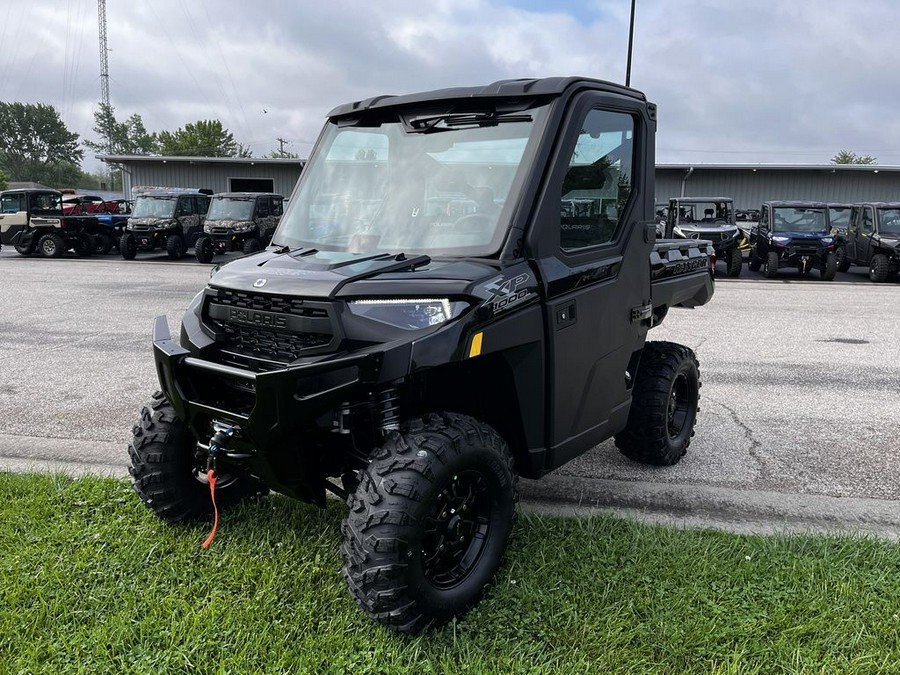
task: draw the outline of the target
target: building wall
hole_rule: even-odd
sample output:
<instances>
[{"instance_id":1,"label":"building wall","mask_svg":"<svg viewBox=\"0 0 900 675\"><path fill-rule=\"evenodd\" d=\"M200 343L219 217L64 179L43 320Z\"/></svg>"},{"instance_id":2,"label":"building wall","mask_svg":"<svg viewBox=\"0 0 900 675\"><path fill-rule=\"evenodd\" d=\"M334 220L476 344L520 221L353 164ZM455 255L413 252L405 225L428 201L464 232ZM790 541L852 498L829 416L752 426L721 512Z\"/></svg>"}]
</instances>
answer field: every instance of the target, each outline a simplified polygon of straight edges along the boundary
<instances>
[{"instance_id":1,"label":"building wall","mask_svg":"<svg viewBox=\"0 0 900 675\"><path fill-rule=\"evenodd\" d=\"M656 172L656 202L665 202L672 197L682 196L682 183L684 187L684 196L693 197L720 196L734 198L736 209L758 208L764 200L794 200L851 203L861 201L900 201L900 172L893 170L854 170L831 169L827 167L812 169L725 169L718 168L706 169L695 167L693 173L685 179L685 169L658 168Z\"/></svg>"},{"instance_id":2,"label":"building wall","mask_svg":"<svg viewBox=\"0 0 900 675\"><path fill-rule=\"evenodd\" d=\"M207 188L216 193L229 191L229 178L252 178L273 180L275 192L289 198L301 172L301 165L297 162L278 164L269 162L261 163L238 162L232 163L222 162L212 163L171 161L167 162L149 162L143 161L125 164L124 192L130 199L132 186L143 186Z\"/></svg>"}]
</instances>

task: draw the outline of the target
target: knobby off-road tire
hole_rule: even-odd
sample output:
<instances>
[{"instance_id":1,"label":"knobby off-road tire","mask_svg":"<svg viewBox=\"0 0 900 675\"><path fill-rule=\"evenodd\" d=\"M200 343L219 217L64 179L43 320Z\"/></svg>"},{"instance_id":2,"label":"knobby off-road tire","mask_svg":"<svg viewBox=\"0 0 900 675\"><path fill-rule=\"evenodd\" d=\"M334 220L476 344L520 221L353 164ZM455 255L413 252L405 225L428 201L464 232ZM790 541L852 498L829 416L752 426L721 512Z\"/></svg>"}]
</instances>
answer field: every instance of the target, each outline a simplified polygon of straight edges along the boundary
<instances>
[{"instance_id":1,"label":"knobby off-road tire","mask_svg":"<svg viewBox=\"0 0 900 675\"><path fill-rule=\"evenodd\" d=\"M827 252L825 256L824 260L820 269L820 278L824 281L830 281L835 278L837 270L837 261L836 254L832 252Z\"/></svg>"},{"instance_id":2,"label":"knobby off-road tire","mask_svg":"<svg viewBox=\"0 0 900 675\"><path fill-rule=\"evenodd\" d=\"M105 233L101 233L95 236L96 245L95 252L100 255L107 255L112 249L115 243L114 238L109 234Z\"/></svg>"},{"instance_id":3,"label":"knobby off-road tire","mask_svg":"<svg viewBox=\"0 0 900 675\"><path fill-rule=\"evenodd\" d=\"M642 463L663 466L674 465L684 456L693 436L698 409L700 382L699 364L693 350L681 345L667 342L649 342L645 345L636 377L626 430L615 436L615 444L626 457Z\"/></svg>"},{"instance_id":4,"label":"knobby off-road tire","mask_svg":"<svg viewBox=\"0 0 900 675\"><path fill-rule=\"evenodd\" d=\"M61 258L67 249L65 242L61 236L55 233L49 233L40 237L37 247L43 257L50 258Z\"/></svg>"},{"instance_id":5,"label":"knobby off-road tire","mask_svg":"<svg viewBox=\"0 0 900 675\"><path fill-rule=\"evenodd\" d=\"M839 247L835 253L837 260L837 270L843 273L848 271L852 263L846 253L846 249L843 247Z\"/></svg>"},{"instance_id":6,"label":"knobby off-road tire","mask_svg":"<svg viewBox=\"0 0 900 675\"><path fill-rule=\"evenodd\" d=\"M779 262L778 252L770 251L767 256L765 274L766 278L777 278Z\"/></svg>"},{"instance_id":7,"label":"knobby off-road tire","mask_svg":"<svg viewBox=\"0 0 900 675\"><path fill-rule=\"evenodd\" d=\"M762 262L760 258L756 257L755 253L751 250L748 260L748 267L750 270L755 272L760 270L762 266Z\"/></svg>"},{"instance_id":8,"label":"knobby off-road tire","mask_svg":"<svg viewBox=\"0 0 900 675\"><path fill-rule=\"evenodd\" d=\"M28 245L24 245L19 243L14 244L14 248L18 254L25 256L30 256L35 252L37 244L37 238L33 237Z\"/></svg>"},{"instance_id":9,"label":"knobby off-road tire","mask_svg":"<svg viewBox=\"0 0 900 675\"><path fill-rule=\"evenodd\" d=\"M137 249L137 242L135 238L132 234L126 233L121 236L119 244L120 253L123 259L128 260L132 260L136 257Z\"/></svg>"},{"instance_id":10,"label":"knobby off-road tire","mask_svg":"<svg viewBox=\"0 0 900 675\"><path fill-rule=\"evenodd\" d=\"M195 256L198 262L207 264L212 262L215 254L212 243L212 239L207 236L200 236L195 243Z\"/></svg>"},{"instance_id":11,"label":"knobby off-road tire","mask_svg":"<svg viewBox=\"0 0 900 675\"><path fill-rule=\"evenodd\" d=\"M80 257L88 257L94 254L97 247L97 243L94 237L90 234L82 233L78 237L74 246L73 247L73 251Z\"/></svg>"},{"instance_id":12,"label":"knobby off-road tire","mask_svg":"<svg viewBox=\"0 0 900 675\"><path fill-rule=\"evenodd\" d=\"M155 392L150 402L142 409L139 421L133 428L133 438L128 447L131 464L129 468L135 490L143 503L161 519L171 524L211 518L213 512L208 481L203 467L198 467L195 453L196 441L185 426L176 416L173 408L161 392ZM247 474L229 468L220 470L216 490L216 500L220 513L244 501L263 496L268 491L262 484Z\"/></svg>"},{"instance_id":13,"label":"knobby off-road tire","mask_svg":"<svg viewBox=\"0 0 900 675\"><path fill-rule=\"evenodd\" d=\"M727 262L727 276L734 278L739 277L741 273L743 265L743 255L737 244L730 250Z\"/></svg>"},{"instance_id":14,"label":"knobby off-road tire","mask_svg":"<svg viewBox=\"0 0 900 675\"><path fill-rule=\"evenodd\" d=\"M262 244L260 239L254 237L247 240L243 243L242 251L245 255L249 255L258 252L262 249Z\"/></svg>"},{"instance_id":15,"label":"knobby off-road tire","mask_svg":"<svg viewBox=\"0 0 900 675\"><path fill-rule=\"evenodd\" d=\"M879 283L887 280L889 273L889 262L887 256L883 254L876 254L871 257L869 277L871 281Z\"/></svg>"},{"instance_id":16,"label":"knobby off-road tire","mask_svg":"<svg viewBox=\"0 0 900 675\"><path fill-rule=\"evenodd\" d=\"M342 526L344 574L353 597L370 617L398 633L414 634L458 616L476 604L500 566L515 519L517 480L508 446L493 428L472 418L456 414L430 414L410 422L402 432L394 432L373 455L368 466L360 474L359 486L348 498L349 514Z\"/></svg>"},{"instance_id":17,"label":"knobby off-road tire","mask_svg":"<svg viewBox=\"0 0 900 675\"><path fill-rule=\"evenodd\" d=\"M166 247L168 258L174 260L179 260L184 257L185 250L184 241L180 235L171 235L167 237L166 243Z\"/></svg>"}]
</instances>

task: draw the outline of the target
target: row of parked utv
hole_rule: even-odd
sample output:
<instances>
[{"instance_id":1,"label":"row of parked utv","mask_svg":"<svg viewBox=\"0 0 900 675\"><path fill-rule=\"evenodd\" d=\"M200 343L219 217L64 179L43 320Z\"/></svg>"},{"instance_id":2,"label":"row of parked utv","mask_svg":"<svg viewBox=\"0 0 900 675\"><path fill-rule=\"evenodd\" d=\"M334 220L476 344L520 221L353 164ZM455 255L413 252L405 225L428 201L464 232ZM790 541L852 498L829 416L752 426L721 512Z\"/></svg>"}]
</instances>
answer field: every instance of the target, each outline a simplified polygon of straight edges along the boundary
<instances>
[{"instance_id":1,"label":"row of parked utv","mask_svg":"<svg viewBox=\"0 0 900 675\"><path fill-rule=\"evenodd\" d=\"M658 234L670 238L688 238L709 240L714 244L717 260L724 262L727 276L740 276L745 252L750 271L763 271L766 277L775 278L782 269L793 268L803 276L817 270L820 279L827 281L834 279L837 271L846 272L854 265L868 267L870 280L881 283L900 273L900 202L830 203L807 201L765 201L759 210L743 211L738 219L731 198L672 198L667 204L657 204Z\"/></svg>"},{"instance_id":2,"label":"row of parked utv","mask_svg":"<svg viewBox=\"0 0 900 675\"><path fill-rule=\"evenodd\" d=\"M193 247L198 262L211 263L215 255L237 250L249 255L268 245L283 212L283 196L272 193L237 192L213 194L208 190L184 189L162 189L139 191L133 202L122 200L107 201L92 197L69 197L58 191L46 189L19 189L0 192L0 243L13 246L23 256L39 255L57 259L70 250L81 256L110 253L115 247L125 260L135 259L139 251L165 250L169 259L180 259Z\"/></svg>"}]
</instances>

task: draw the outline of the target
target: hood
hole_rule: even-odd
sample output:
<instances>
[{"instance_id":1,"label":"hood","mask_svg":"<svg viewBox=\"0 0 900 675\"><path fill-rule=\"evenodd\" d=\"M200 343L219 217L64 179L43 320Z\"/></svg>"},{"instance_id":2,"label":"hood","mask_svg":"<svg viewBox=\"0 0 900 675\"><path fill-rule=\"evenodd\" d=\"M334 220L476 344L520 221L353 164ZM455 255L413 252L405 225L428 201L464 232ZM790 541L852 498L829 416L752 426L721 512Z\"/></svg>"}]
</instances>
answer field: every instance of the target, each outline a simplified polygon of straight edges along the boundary
<instances>
[{"instance_id":1,"label":"hood","mask_svg":"<svg viewBox=\"0 0 900 675\"><path fill-rule=\"evenodd\" d=\"M888 247L896 248L900 248L900 237L893 235L879 235L878 241L882 245Z\"/></svg>"},{"instance_id":2,"label":"hood","mask_svg":"<svg viewBox=\"0 0 900 675\"><path fill-rule=\"evenodd\" d=\"M218 219L214 220L207 219L203 222L210 227L217 227L234 228L247 226L251 226L255 224L253 220Z\"/></svg>"},{"instance_id":3,"label":"hood","mask_svg":"<svg viewBox=\"0 0 900 675\"><path fill-rule=\"evenodd\" d=\"M698 233L702 236L704 233L713 234L733 234L738 232L737 226L728 224L707 224L685 223L677 225L684 233Z\"/></svg>"},{"instance_id":4,"label":"hood","mask_svg":"<svg viewBox=\"0 0 900 675\"><path fill-rule=\"evenodd\" d=\"M772 232L770 236L777 237L786 237L796 241L797 239L804 240L817 241L827 237L833 237L834 235L829 231L824 230L819 232L794 232L790 231L782 232L783 231Z\"/></svg>"},{"instance_id":5,"label":"hood","mask_svg":"<svg viewBox=\"0 0 900 675\"><path fill-rule=\"evenodd\" d=\"M209 283L212 287L257 293L289 295L320 299L333 299L337 297L417 297L470 295L473 284L497 274L497 266L475 261L435 261L426 256L411 254L357 254L338 252L319 252L312 249L301 249L285 253L266 251L234 261L214 269Z\"/></svg>"},{"instance_id":6,"label":"hood","mask_svg":"<svg viewBox=\"0 0 900 675\"><path fill-rule=\"evenodd\" d=\"M163 225L176 224L176 220L172 218L144 217L130 217L129 222L135 225L155 225L153 226Z\"/></svg>"}]
</instances>

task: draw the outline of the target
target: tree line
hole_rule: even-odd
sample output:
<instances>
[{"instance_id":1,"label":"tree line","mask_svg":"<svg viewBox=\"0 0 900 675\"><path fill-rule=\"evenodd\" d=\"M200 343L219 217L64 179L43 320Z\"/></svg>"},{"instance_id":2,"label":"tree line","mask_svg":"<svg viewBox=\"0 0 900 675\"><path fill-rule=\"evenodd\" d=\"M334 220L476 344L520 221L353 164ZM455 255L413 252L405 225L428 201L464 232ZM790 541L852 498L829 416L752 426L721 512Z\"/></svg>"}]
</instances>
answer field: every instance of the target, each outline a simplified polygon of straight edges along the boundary
<instances>
[{"instance_id":1,"label":"tree line","mask_svg":"<svg viewBox=\"0 0 900 675\"><path fill-rule=\"evenodd\" d=\"M34 182L57 188L99 186L108 179L102 174L85 173L81 165L86 149L99 154L219 157L251 157L251 151L239 143L219 120L199 120L172 131L148 132L140 115L134 114L123 121L117 120L113 106L100 104L94 115L94 131L99 141L81 140L78 134L69 130L53 105L0 102L0 189L4 189L9 181ZM272 152L271 157L296 157L283 153ZM108 189L115 190L121 187L116 180Z\"/></svg>"}]
</instances>

